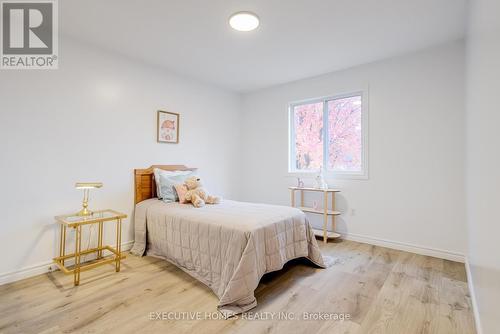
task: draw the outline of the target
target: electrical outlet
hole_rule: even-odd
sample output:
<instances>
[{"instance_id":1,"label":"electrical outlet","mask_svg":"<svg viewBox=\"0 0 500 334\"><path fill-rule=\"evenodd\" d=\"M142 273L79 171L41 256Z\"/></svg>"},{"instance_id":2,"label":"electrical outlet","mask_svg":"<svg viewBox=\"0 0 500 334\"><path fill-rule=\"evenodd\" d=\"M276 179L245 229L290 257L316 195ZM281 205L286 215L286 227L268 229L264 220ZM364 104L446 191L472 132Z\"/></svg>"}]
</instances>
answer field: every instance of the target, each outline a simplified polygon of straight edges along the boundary
<instances>
[{"instance_id":1,"label":"electrical outlet","mask_svg":"<svg viewBox=\"0 0 500 334\"><path fill-rule=\"evenodd\" d=\"M356 209L352 208L351 211L351 216L355 216L356 214Z\"/></svg>"}]
</instances>

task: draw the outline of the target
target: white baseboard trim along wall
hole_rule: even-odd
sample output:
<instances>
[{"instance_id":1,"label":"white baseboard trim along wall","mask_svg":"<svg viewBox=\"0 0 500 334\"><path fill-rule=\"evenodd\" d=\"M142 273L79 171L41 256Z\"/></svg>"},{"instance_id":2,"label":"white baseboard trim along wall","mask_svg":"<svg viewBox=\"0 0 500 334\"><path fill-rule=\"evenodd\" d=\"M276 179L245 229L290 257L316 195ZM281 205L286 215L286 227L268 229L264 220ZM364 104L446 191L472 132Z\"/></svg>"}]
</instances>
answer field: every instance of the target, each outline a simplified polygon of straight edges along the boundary
<instances>
[{"instance_id":1,"label":"white baseboard trim along wall","mask_svg":"<svg viewBox=\"0 0 500 334\"><path fill-rule=\"evenodd\" d=\"M465 267L467 276L467 280L468 288L472 304L472 306L475 322L477 334L483 334L482 326L481 325L478 307L476 296L474 288L473 280L471 271L470 264L467 258L465 260Z\"/></svg>"},{"instance_id":2,"label":"white baseboard trim along wall","mask_svg":"<svg viewBox=\"0 0 500 334\"><path fill-rule=\"evenodd\" d=\"M435 257L458 262L466 263L465 258L463 254L437 249L431 248L405 243L376 238L357 234L342 233L343 237L348 240L399 250L405 251L418 254ZM52 261L47 261L37 265L25 268L12 272L0 274L0 285L16 281L52 271L56 270L55 266ZM122 244L122 250L126 251L130 250L133 244L133 240ZM470 271L466 265L468 276ZM473 310L477 310L475 306ZM469 280L470 285L470 277Z\"/></svg>"},{"instance_id":3,"label":"white baseboard trim along wall","mask_svg":"<svg viewBox=\"0 0 500 334\"><path fill-rule=\"evenodd\" d=\"M57 267L52 260L32 266L23 268L12 272L4 273L0 274L0 285L9 283L27 278L38 275L58 270ZM123 243L121 247L122 251L127 251L131 249L133 245L134 241L130 241Z\"/></svg>"},{"instance_id":4,"label":"white baseboard trim along wall","mask_svg":"<svg viewBox=\"0 0 500 334\"><path fill-rule=\"evenodd\" d=\"M356 234L348 233L344 233L340 232L345 239L368 244L399 250L422 255L435 257L457 262L465 263L465 256L464 254L452 252L444 250L427 247L406 243L388 240L377 238Z\"/></svg>"}]
</instances>

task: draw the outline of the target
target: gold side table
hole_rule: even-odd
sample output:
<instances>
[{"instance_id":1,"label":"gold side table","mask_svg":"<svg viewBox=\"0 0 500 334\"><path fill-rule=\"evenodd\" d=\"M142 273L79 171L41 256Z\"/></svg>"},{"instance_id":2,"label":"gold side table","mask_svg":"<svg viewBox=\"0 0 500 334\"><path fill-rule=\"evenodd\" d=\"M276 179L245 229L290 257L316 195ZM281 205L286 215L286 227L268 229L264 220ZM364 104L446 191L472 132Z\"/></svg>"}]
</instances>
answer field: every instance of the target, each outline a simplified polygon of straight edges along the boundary
<instances>
[{"instance_id":1,"label":"gold side table","mask_svg":"<svg viewBox=\"0 0 500 334\"><path fill-rule=\"evenodd\" d=\"M109 263L115 262L115 268L116 272L120 271L121 260L127 257L121 251L121 232L122 220L128 215L112 210L107 210L95 211L92 215L86 216L79 216L75 214L58 216L55 217L57 223L60 224L60 235L59 256L52 259L64 274L74 274L74 286L79 285L80 279L80 272L87 270ZM90 224L98 224L98 243L97 247L81 251L82 226ZM103 223L116 221L116 247L114 248L108 245L103 246ZM66 254L66 232L67 228L73 228L75 231L75 252L70 254ZM81 256L86 254L97 253L97 258L84 264L81 263ZM71 270L65 266L65 261L74 258L74 264ZM103 256L104 249L111 252L111 256Z\"/></svg>"}]
</instances>

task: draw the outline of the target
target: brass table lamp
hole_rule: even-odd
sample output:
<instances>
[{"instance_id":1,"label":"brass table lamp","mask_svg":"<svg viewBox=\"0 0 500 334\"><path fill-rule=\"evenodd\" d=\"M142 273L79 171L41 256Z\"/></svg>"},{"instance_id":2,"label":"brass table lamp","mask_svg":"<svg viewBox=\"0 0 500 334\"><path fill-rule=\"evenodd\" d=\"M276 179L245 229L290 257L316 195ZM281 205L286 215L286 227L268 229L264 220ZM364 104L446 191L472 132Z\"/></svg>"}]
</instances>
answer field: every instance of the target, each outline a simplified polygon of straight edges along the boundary
<instances>
[{"instance_id":1,"label":"brass table lamp","mask_svg":"<svg viewBox=\"0 0 500 334\"><path fill-rule=\"evenodd\" d=\"M104 185L103 184L99 182L80 182L75 184L75 188L84 190L84 194L82 206L83 206L82 210L79 211L77 215L80 216L87 216L92 215L92 211L88 210L88 205L90 189L95 189L100 188Z\"/></svg>"}]
</instances>

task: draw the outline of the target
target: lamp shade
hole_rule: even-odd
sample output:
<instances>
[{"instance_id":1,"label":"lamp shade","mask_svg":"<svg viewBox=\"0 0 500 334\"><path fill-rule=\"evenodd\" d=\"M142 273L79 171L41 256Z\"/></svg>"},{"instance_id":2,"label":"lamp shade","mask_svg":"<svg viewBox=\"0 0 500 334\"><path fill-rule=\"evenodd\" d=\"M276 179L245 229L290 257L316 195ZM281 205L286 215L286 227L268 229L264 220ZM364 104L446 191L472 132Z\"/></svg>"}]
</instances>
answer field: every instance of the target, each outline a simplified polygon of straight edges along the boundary
<instances>
[{"instance_id":1,"label":"lamp shade","mask_svg":"<svg viewBox=\"0 0 500 334\"><path fill-rule=\"evenodd\" d=\"M104 185L102 183L98 182L79 182L75 184L75 188L78 189L91 189L100 188Z\"/></svg>"}]
</instances>

